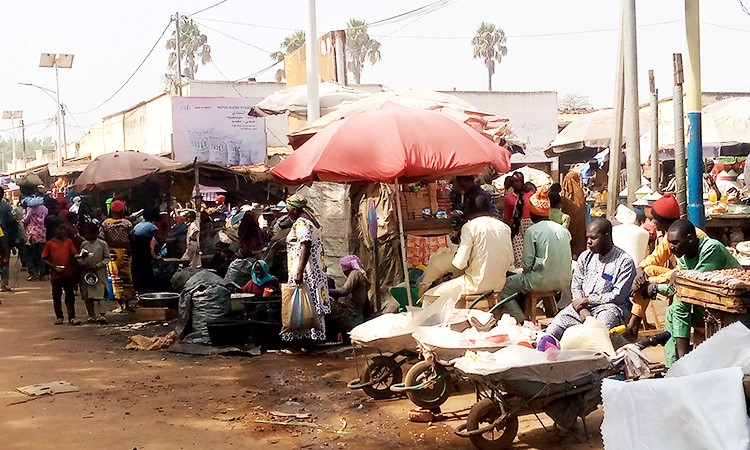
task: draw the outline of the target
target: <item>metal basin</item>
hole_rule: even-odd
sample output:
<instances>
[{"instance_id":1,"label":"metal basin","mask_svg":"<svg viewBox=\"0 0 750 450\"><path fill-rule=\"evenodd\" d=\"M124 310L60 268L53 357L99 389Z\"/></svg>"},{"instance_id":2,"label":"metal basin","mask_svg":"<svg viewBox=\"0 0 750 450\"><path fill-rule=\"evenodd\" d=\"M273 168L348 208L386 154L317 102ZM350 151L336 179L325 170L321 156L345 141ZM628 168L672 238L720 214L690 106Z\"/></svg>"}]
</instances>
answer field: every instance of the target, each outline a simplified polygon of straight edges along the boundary
<instances>
[{"instance_id":1,"label":"metal basin","mask_svg":"<svg viewBox=\"0 0 750 450\"><path fill-rule=\"evenodd\" d=\"M152 293L142 294L138 296L139 306L146 307L167 307L173 309L178 309L178 303L180 295L181 294L169 292L161 292L157 293Z\"/></svg>"}]
</instances>

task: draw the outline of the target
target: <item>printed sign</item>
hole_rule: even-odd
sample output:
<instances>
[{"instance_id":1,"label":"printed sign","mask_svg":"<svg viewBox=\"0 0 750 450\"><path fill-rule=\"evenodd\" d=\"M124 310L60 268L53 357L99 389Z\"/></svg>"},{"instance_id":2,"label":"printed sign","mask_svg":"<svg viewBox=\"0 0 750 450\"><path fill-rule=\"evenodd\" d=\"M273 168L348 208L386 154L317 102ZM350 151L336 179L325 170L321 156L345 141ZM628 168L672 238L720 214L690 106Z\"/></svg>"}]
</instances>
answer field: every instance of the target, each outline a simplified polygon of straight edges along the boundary
<instances>
[{"instance_id":1,"label":"printed sign","mask_svg":"<svg viewBox=\"0 0 750 450\"><path fill-rule=\"evenodd\" d=\"M207 162L225 166L249 165L267 163L266 135L264 119L247 116L250 109L262 99L258 98L196 97L172 97L173 143L174 159L180 162L191 163L196 159L200 162Z\"/></svg>"}]
</instances>

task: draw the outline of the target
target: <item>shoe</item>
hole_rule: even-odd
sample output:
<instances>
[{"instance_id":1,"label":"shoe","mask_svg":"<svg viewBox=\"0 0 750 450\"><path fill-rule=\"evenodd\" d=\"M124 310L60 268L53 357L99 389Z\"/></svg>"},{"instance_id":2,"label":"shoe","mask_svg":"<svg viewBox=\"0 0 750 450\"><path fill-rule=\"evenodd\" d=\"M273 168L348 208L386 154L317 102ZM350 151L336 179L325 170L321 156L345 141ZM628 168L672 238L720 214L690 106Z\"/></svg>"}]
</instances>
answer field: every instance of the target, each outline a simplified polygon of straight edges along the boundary
<instances>
[{"instance_id":1,"label":"shoe","mask_svg":"<svg viewBox=\"0 0 750 450\"><path fill-rule=\"evenodd\" d=\"M96 318L96 323L103 325L105 325L108 323L105 317L103 316L99 316L101 317Z\"/></svg>"},{"instance_id":2,"label":"shoe","mask_svg":"<svg viewBox=\"0 0 750 450\"><path fill-rule=\"evenodd\" d=\"M0 286L0 292L13 292L13 289L12 289L7 286Z\"/></svg>"},{"instance_id":3,"label":"shoe","mask_svg":"<svg viewBox=\"0 0 750 450\"><path fill-rule=\"evenodd\" d=\"M64 322L63 318L57 318L54 323L56 325L62 325Z\"/></svg>"},{"instance_id":4,"label":"shoe","mask_svg":"<svg viewBox=\"0 0 750 450\"><path fill-rule=\"evenodd\" d=\"M72 319L70 319L69 322L70 325L75 326L81 325L81 322L78 320L74 318Z\"/></svg>"},{"instance_id":5,"label":"shoe","mask_svg":"<svg viewBox=\"0 0 750 450\"><path fill-rule=\"evenodd\" d=\"M97 322L97 318L92 316L90 316L87 318L87 322L92 324Z\"/></svg>"},{"instance_id":6,"label":"shoe","mask_svg":"<svg viewBox=\"0 0 750 450\"><path fill-rule=\"evenodd\" d=\"M35 281L40 279L40 276L38 275L30 275L27 279L27 281Z\"/></svg>"}]
</instances>

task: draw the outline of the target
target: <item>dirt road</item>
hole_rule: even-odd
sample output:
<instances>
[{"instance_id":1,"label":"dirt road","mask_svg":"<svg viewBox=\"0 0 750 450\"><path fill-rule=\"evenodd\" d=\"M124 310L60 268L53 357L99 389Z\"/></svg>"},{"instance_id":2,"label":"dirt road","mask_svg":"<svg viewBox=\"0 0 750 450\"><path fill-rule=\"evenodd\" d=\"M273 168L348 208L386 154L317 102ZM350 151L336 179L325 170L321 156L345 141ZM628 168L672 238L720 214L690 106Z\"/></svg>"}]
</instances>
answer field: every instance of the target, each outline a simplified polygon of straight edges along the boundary
<instances>
[{"instance_id":1,"label":"dirt road","mask_svg":"<svg viewBox=\"0 0 750 450\"><path fill-rule=\"evenodd\" d=\"M124 349L131 331L122 331L116 325L55 326L48 282L21 282L14 293L1 296L0 317L0 445L6 449L96 449L296 449L301 448L320 449L343 448L370 449L402 448L419 449L471 449L470 441L456 437L451 430L461 422L457 420L428 424L409 423L407 413L414 406L406 399L372 401L360 391L347 391L346 383L357 376L351 351L328 355L296 357L271 353L256 357L203 357L182 355L164 351L138 352ZM590 440L579 444L573 437L545 431L534 416L524 416L514 448L592 449L602 447L598 431L602 416L599 410L588 417ZM30 398L15 391L17 387L65 379L81 389L77 392L60 394L17 403ZM312 414L307 426L257 424L256 420L285 420L273 417L271 411ZM453 411L472 406L475 397L465 389L463 394L451 397L442 410ZM85 318L83 303L77 300L78 317ZM552 421L542 414L539 419L551 430ZM128 317L119 316L116 322L128 322Z\"/></svg>"}]
</instances>

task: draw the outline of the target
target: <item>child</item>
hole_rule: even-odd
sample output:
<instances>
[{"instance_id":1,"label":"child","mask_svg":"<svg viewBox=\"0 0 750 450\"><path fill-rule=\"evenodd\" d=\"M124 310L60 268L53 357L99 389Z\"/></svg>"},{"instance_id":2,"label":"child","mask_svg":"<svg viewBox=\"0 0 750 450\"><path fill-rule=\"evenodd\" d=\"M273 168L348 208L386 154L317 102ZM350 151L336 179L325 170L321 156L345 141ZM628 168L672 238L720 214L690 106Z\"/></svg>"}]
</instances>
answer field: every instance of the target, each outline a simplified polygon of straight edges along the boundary
<instances>
[{"instance_id":1,"label":"child","mask_svg":"<svg viewBox=\"0 0 750 450\"><path fill-rule=\"evenodd\" d=\"M81 245L81 255L79 260L83 270L83 279L81 283L82 289L82 296L84 300L88 316L88 322L93 323L106 324L105 312L100 303L106 297L107 275L107 267L110 261L110 252L107 243L103 240L99 238L99 228L95 223L87 222L81 228L81 233L84 239L85 239ZM86 273L95 273L98 279L97 283L90 285L85 280Z\"/></svg>"},{"instance_id":2,"label":"child","mask_svg":"<svg viewBox=\"0 0 750 450\"><path fill-rule=\"evenodd\" d=\"M42 252L42 260L50 268L53 302L56 318L55 325L63 324L62 296L64 290L68 320L71 325L80 325L80 321L75 318L75 304L74 289L78 281L74 264L76 263L74 258L77 252L73 243L67 236L67 231L63 223L58 223L54 229L52 238L46 243Z\"/></svg>"}]
</instances>

